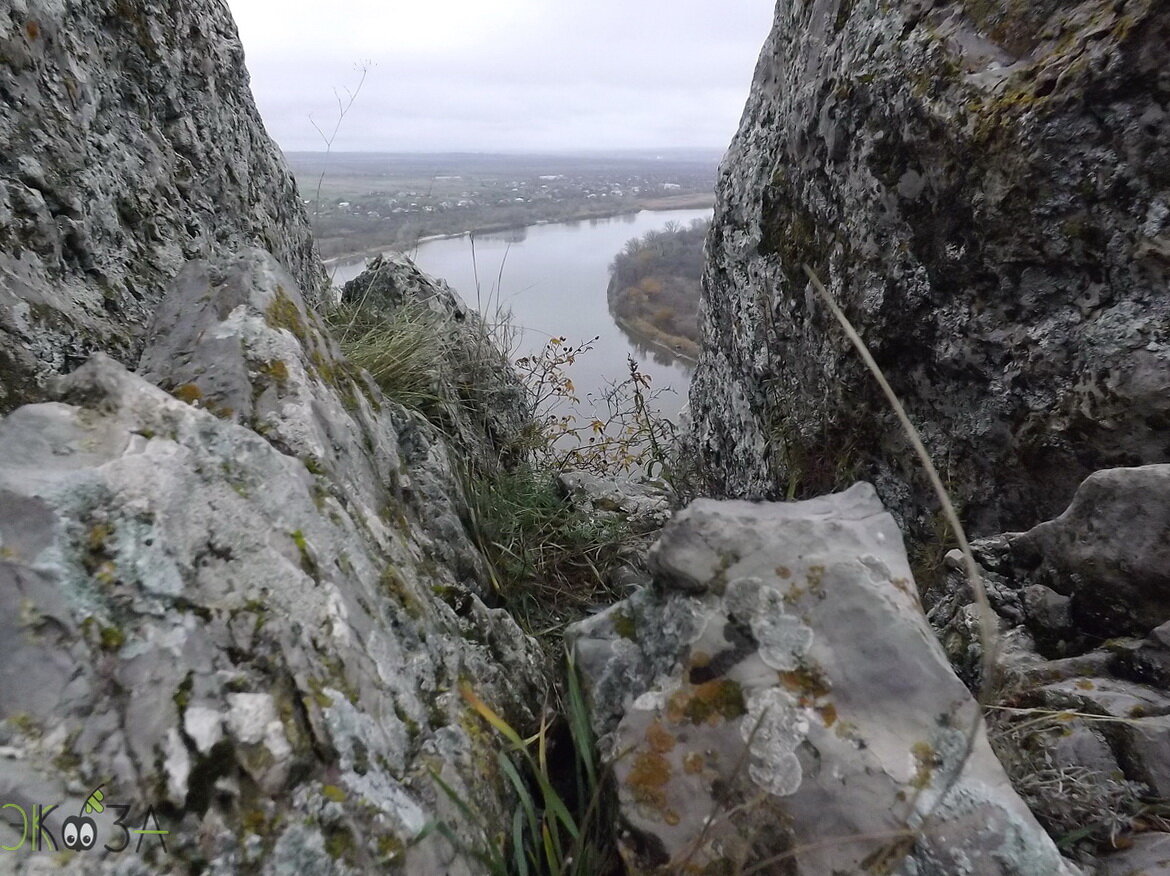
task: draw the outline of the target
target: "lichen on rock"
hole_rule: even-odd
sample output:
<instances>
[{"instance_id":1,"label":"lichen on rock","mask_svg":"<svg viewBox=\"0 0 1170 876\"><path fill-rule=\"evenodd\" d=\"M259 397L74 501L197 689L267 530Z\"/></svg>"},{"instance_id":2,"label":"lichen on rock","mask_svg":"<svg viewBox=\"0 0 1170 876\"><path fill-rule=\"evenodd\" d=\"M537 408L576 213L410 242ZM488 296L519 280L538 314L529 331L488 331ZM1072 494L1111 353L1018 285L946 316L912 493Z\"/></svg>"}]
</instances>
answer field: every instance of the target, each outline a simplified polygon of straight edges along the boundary
<instances>
[{"instance_id":1,"label":"lichen on rock","mask_svg":"<svg viewBox=\"0 0 1170 876\"><path fill-rule=\"evenodd\" d=\"M1170 28L1170 14L1158 3L943 2L899 4L861 1L779 5L740 126L721 170L701 312L703 351L691 390L695 435L715 495L743 498L809 497L867 477L915 541L932 537L931 500L904 438L878 389L810 287L802 265L816 271L864 338L917 424L976 535L1027 528L1061 510L1083 478L1097 468L1165 461L1170 379L1167 249L1170 81L1160 60Z\"/></svg>"},{"instance_id":2,"label":"lichen on rock","mask_svg":"<svg viewBox=\"0 0 1170 876\"><path fill-rule=\"evenodd\" d=\"M899 531L868 485L858 484L846 492L793 504L697 500L668 523L653 551L654 584L611 609L571 628L569 635L590 696L594 726L617 783L626 864L633 873L680 872L786 860L796 873L860 872L883 857L905 873L1048 874L1067 872L1058 851L1013 790L984 737L978 707L950 667L917 602ZM620 630L630 623L640 634L631 641Z\"/></svg>"}]
</instances>

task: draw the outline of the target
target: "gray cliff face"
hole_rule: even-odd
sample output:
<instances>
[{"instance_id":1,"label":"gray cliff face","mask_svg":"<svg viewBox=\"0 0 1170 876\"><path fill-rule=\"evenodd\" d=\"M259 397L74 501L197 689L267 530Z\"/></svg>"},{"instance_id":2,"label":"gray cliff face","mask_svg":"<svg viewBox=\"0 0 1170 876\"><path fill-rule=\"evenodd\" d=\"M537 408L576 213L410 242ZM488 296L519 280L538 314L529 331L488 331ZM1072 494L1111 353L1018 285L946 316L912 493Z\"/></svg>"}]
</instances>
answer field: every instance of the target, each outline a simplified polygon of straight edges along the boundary
<instances>
[{"instance_id":1,"label":"gray cliff face","mask_svg":"<svg viewBox=\"0 0 1170 876\"><path fill-rule=\"evenodd\" d=\"M4 872L409 873L474 873L483 869L460 849L507 830L513 791L499 766L501 743L462 696L472 690L522 732L529 732L549 679L538 647L492 599L485 560L467 534L460 457L494 460L494 445L522 414L514 374L495 375L492 416L461 424L454 439L382 393L369 375L346 360L313 306L324 296L325 280L293 182L256 115L233 22L220 0L187 2L11 0L0 16L0 475L0 798L24 809L59 803L47 826L61 842L64 815L82 811L88 792L103 785L106 802L131 805L137 828L148 805L170 835L131 854L24 852L4 859ZM474 357L460 345L478 341L463 303L405 261L378 275L412 301L432 302L455 370ZM118 842L113 805L95 816L100 843Z\"/></svg>"},{"instance_id":2,"label":"gray cliff face","mask_svg":"<svg viewBox=\"0 0 1170 876\"><path fill-rule=\"evenodd\" d=\"M1163 3L1008 3L998 0L886 4L872 0L780 3L744 115L722 171L705 283L703 355L691 393L699 443L718 494L753 497L812 494L867 475L902 522L920 528L921 477L887 406L800 270L805 262L815 270L865 338L915 419L976 532L1024 528L1061 510L1082 478L1097 468L1165 460L1170 419L1170 297L1167 292L1170 246L1170 81L1164 62L1170 15Z\"/></svg>"},{"instance_id":3,"label":"gray cliff face","mask_svg":"<svg viewBox=\"0 0 1170 876\"><path fill-rule=\"evenodd\" d=\"M243 53L232 18L221 0L167 3L150 0L95 0L83 3L11 0L0 13L0 411L36 395L39 378L53 372L71 370L98 349L131 363L140 330L173 276L188 259L214 256L249 244L274 253L312 300L323 290L325 279L291 175L263 128L249 91Z\"/></svg>"}]
</instances>

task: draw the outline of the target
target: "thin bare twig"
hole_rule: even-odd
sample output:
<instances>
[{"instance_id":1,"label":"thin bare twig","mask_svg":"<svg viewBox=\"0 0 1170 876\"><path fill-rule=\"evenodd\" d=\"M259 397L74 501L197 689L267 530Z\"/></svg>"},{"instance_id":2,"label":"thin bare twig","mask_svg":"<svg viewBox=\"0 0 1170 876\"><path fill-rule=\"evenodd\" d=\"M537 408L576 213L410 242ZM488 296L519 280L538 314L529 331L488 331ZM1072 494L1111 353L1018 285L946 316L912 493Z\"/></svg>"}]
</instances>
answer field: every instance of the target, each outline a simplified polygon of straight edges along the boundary
<instances>
[{"instance_id":1,"label":"thin bare twig","mask_svg":"<svg viewBox=\"0 0 1170 876\"><path fill-rule=\"evenodd\" d=\"M338 114L331 133L327 135L310 115L309 119L311 124L324 141L326 146L324 163L317 182L314 207L314 225L317 224L320 209L322 184L327 172L332 146L339 132L341 125L360 92L369 72L370 62L364 62L356 67L360 72L360 79L355 89L351 93L348 88L344 89L349 100L344 100L335 88L334 93L338 106Z\"/></svg>"}]
</instances>

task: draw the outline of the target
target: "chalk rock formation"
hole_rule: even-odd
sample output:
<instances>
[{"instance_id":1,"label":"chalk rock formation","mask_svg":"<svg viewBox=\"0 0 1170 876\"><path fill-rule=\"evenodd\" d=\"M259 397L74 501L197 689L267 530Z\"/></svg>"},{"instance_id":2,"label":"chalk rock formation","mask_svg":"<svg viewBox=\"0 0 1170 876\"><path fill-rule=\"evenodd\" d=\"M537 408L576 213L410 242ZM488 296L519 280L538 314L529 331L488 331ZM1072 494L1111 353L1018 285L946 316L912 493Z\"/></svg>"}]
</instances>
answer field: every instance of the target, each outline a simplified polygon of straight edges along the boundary
<instances>
[{"instance_id":1,"label":"chalk rock formation","mask_svg":"<svg viewBox=\"0 0 1170 876\"><path fill-rule=\"evenodd\" d=\"M870 346L923 432L977 535L1024 528L1061 511L1082 479L1097 468L1165 461L1170 453L1170 294L1170 75L1165 64L1170 12L1162 2L1068 2L823 0L779 4L738 133L722 166L705 283L704 350L690 394L699 443L718 494L749 498L818 493L864 474L894 513L917 534L928 528L915 495L923 484L893 416L801 271L805 262L819 274Z\"/></svg>"},{"instance_id":2,"label":"chalk rock formation","mask_svg":"<svg viewBox=\"0 0 1170 876\"><path fill-rule=\"evenodd\" d=\"M169 3L156 0L88 0L84 3L12 0L0 12L0 413L38 394L37 381L47 373L72 370L98 349L132 365L140 331L170 280L187 260L216 256L249 244L276 254L311 300L324 289L325 279L291 175L264 130L250 94L242 49L232 20L222 0Z\"/></svg>"},{"instance_id":3,"label":"chalk rock formation","mask_svg":"<svg viewBox=\"0 0 1170 876\"><path fill-rule=\"evenodd\" d=\"M142 365L169 393L101 354L57 384L55 401L19 408L0 423L0 638L7 648L0 683L4 754L0 798L18 803L63 801L62 810L80 811L86 792L104 781L109 801L158 806L170 831L169 856L151 849L156 868L203 865L215 873L241 872L465 872L468 864L437 838L411 845L432 819L446 820L469 841L471 829L431 777L437 773L488 821L501 818L505 786L493 780L495 749L458 692L464 683L523 726L542 686L535 647L503 611L487 609L477 596L480 563L458 520L458 494L440 435L418 416L383 397L367 376L341 360L292 280L266 253L255 251L221 263L189 265L162 306ZM78 855L71 872L97 872L94 858Z\"/></svg>"},{"instance_id":4,"label":"chalk rock formation","mask_svg":"<svg viewBox=\"0 0 1170 876\"><path fill-rule=\"evenodd\" d=\"M905 874L1053 874L1067 872L1058 852L1009 785L979 726L968 757L966 742L980 710L951 669L921 612L897 527L868 484L859 484L843 493L789 505L697 500L668 524L650 556L655 585L572 629L571 639L593 703L594 721L617 778L627 863L633 873L736 870L739 865L772 862L777 871L806 874L859 873L886 861Z\"/></svg>"}]
</instances>

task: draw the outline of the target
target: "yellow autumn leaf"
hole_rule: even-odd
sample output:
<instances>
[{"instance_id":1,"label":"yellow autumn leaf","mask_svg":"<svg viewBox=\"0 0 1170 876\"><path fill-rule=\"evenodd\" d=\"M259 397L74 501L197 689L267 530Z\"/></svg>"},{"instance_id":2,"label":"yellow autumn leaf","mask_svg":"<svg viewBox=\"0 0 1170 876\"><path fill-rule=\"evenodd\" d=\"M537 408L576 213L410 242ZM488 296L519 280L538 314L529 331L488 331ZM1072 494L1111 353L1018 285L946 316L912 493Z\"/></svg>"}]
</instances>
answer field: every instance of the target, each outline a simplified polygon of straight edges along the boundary
<instances>
[{"instance_id":1,"label":"yellow autumn leaf","mask_svg":"<svg viewBox=\"0 0 1170 876\"><path fill-rule=\"evenodd\" d=\"M513 728L471 689L470 685L465 683L460 686L460 692L462 696L476 712L498 731L516 745L523 746L523 742Z\"/></svg>"}]
</instances>

